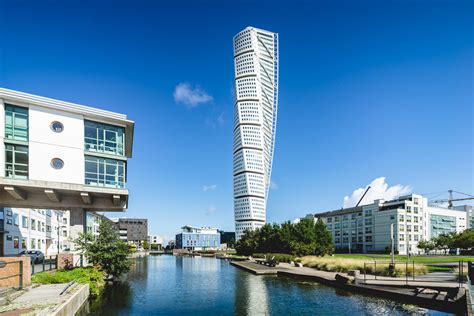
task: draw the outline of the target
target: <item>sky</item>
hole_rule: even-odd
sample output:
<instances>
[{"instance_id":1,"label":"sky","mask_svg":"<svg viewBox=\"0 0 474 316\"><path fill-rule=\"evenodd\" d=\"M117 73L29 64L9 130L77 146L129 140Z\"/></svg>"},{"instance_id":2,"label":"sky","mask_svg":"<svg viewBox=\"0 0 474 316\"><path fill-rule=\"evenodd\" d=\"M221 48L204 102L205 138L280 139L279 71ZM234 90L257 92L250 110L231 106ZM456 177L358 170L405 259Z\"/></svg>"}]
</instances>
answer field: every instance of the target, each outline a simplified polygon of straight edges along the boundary
<instances>
[{"instance_id":1,"label":"sky","mask_svg":"<svg viewBox=\"0 0 474 316\"><path fill-rule=\"evenodd\" d=\"M381 196L389 196L410 192L426 194L452 189L473 194L474 182L473 87L474 1L302 1L274 2L239 1L44 1L0 0L0 86L39 95L123 113L136 122L133 155L128 164L129 210L123 216L149 218L149 232L171 238L183 225L212 226L233 232L232 144L234 94L232 37L245 27L252 26L280 33L279 106L271 188L267 208L267 222L283 222L309 213L337 209L355 202L360 191L373 182Z\"/></svg>"}]
</instances>

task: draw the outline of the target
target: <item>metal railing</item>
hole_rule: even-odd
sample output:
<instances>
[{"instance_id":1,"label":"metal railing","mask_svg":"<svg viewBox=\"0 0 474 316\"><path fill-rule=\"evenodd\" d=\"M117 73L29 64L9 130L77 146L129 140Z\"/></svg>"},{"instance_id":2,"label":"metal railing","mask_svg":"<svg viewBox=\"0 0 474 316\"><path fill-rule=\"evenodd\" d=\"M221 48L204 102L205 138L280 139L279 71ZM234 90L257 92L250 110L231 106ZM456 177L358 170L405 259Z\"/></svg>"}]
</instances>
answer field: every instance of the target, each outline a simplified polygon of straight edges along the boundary
<instances>
[{"instance_id":1,"label":"metal railing","mask_svg":"<svg viewBox=\"0 0 474 316\"><path fill-rule=\"evenodd\" d=\"M411 260L412 261L397 261L393 262L389 261L378 261L364 262L363 275L363 282L367 284L372 280L392 282L397 280L398 284L410 285L410 282L417 281L417 282L438 283L448 282L457 283L459 287L463 287L467 277L464 275L466 271L464 266L466 262L460 261L439 271L429 272L425 274L418 271L420 265ZM472 273L474 275L474 268Z\"/></svg>"},{"instance_id":2,"label":"metal railing","mask_svg":"<svg viewBox=\"0 0 474 316\"><path fill-rule=\"evenodd\" d=\"M18 277L18 289L22 289L23 287L23 261L19 260L20 261L14 261L8 262L2 261L2 266L0 269L0 273L7 265L14 264L18 264L18 273L17 273L10 275L0 277L0 280L4 280L6 279Z\"/></svg>"},{"instance_id":3,"label":"metal railing","mask_svg":"<svg viewBox=\"0 0 474 316\"><path fill-rule=\"evenodd\" d=\"M58 266L58 256L56 255L52 255L54 256L49 256L44 258L41 263L35 263L33 259L32 258L31 265L31 273L32 275L36 273L47 271L56 270Z\"/></svg>"}]
</instances>

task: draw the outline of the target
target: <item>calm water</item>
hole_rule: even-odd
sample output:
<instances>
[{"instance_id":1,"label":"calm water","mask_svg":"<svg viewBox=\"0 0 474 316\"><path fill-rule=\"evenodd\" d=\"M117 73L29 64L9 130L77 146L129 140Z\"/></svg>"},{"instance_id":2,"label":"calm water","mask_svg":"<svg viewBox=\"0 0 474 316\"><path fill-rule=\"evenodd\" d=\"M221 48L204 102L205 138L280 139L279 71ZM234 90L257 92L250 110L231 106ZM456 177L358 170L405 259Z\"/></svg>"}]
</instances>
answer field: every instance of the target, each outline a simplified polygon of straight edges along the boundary
<instances>
[{"instance_id":1,"label":"calm water","mask_svg":"<svg viewBox=\"0 0 474 316\"><path fill-rule=\"evenodd\" d=\"M226 261L212 258L160 256L151 256L143 258L138 258L131 270L121 283L106 288L102 296L83 308L81 315L212 315L378 315L450 315L445 313L418 308L410 305L404 305L391 301L351 294L311 282L296 281L290 278L271 276L257 276L233 267Z\"/></svg>"}]
</instances>

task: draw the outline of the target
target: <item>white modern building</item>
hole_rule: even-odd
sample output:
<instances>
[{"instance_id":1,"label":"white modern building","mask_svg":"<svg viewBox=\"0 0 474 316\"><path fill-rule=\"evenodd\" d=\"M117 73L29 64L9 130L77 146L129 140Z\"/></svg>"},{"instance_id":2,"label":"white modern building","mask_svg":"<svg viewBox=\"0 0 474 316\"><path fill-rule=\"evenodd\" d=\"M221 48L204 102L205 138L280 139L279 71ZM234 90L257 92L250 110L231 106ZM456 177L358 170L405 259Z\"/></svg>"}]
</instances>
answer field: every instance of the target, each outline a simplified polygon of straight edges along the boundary
<instances>
[{"instance_id":1,"label":"white modern building","mask_svg":"<svg viewBox=\"0 0 474 316\"><path fill-rule=\"evenodd\" d=\"M454 209L466 212L467 224L467 228L469 229L473 229L474 227L474 206L470 205L458 205L460 206L455 206Z\"/></svg>"},{"instance_id":2,"label":"white modern building","mask_svg":"<svg viewBox=\"0 0 474 316\"><path fill-rule=\"evenodd\" d=\"M149 235L148 237L148 241L151 248L151 245L157 245L157 250L161 250L163 247L164 241L162 236L158 235Z\"/></svg>"},{"instance_id":3,"label":"white modern building","mask_svg":"<svg viewBox=\"0 0 474 316\"><path fill-rule=\"evenodd\" d=\"M278 34L251 27L247 27L234 37L234 56L236 96L234 118L233 157L234 214L235 218L236 239L239 239L245 230L253 230L264 225L266 220L266 207L271 176L276 128L278 101Z\"/></svg>"},{"instance_id":4,"label":"white modern building","mask_svg":"<svg viewBox=\"0 0 474 316\"><path fill-rule=\"evenodd\" d=\"M429 206L426 198L417 194L410 194L391 201L377 200L371 204L315 214L308 214L306 218L322 219L332 233L334 243L336 248L344 251L350 249L355 252L385 251L391 247L391 227L393 223L394 237L394 245L395 251L401 254L411 253L417 254L423 251L416 246L420 240L428 240L441 234L453 232L461 232L467 228L466 213L462 211L444 208Z\"/></svg>"},{"instance_id":5,"label":"white modern building","mask_svg":"<svg viewBox=\"0 0 474 316\"><path fill-rule=\"evenodd\" d=\"M25 250L41 250L46 256L53 255L66 250L69 248L68 237L69 239L68 213L62 211L38 209L6 208L0 208L0 230L4 232L0 242L0 256L11 256L16 255Z\"/></svg>"},{"instance_id":6,"label":"white modern building","mask_svg":"<svg viewBox=\"0 0 474 316\"><path fill-rule=\"evenodd\" d=\"M127 159L131 157L132 151L134 122L129 120L126 115L111 112L16 91L0 88L0 207L69 210L70 216L71 234L75 236L80 232L86 232L86 211L123 211L127 208L129 192L126 186ZM0 232L1 238L6 233Z\"/></svg>"}]
</instances>

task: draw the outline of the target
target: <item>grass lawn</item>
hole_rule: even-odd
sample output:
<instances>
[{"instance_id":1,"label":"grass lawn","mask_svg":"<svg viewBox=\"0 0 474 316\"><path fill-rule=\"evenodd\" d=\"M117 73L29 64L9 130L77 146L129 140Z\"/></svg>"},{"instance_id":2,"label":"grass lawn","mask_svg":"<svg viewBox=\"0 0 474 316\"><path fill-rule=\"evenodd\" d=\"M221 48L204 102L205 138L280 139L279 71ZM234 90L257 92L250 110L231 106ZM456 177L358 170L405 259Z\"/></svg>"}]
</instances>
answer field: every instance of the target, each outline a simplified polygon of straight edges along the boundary
<instances>
[{"instance_id":1,"label":"grass lawn","mask_svg":"<svg viewBox=\"0 0 474 316\"><path fill-rule=\"evenodd\" d=\"M425 264L448 263L462 261L474 261L474 256L463 256L447 255L445 256L411 256L409 260L413 260L416 263ZM368 254L335 254L334 256L339 258L356 259L371 261L377 260L378 261L386 260L390 260L390 255ZM406 261L407 256L401 255L395 255L395 261Z\"/></svg>"}]
</instances>

